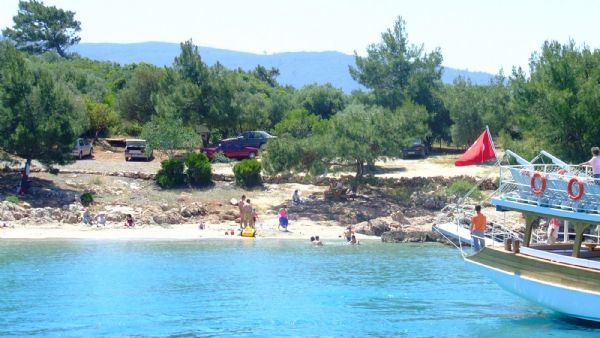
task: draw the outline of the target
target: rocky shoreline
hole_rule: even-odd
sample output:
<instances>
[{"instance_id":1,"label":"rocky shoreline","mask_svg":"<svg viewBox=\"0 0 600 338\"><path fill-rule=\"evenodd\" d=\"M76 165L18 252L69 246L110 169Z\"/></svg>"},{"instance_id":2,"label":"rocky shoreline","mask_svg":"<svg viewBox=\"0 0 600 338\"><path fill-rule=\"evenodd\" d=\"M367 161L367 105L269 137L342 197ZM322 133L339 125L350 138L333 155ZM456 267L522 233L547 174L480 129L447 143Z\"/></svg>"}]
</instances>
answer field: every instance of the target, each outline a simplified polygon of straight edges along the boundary
<instances>
[{"instance_id":1,"label":"rocky shoreline","mask_svg":"<svg viewBox=\"0 0 600 338\"><path fill-rule=\"evenodd\" d=\"M89 208L92 215L105 214L108 225L121 226L127 214L132 214L138 225L162 227L175 227L181 224L238 224L238 213L236 207L229 205L227 197L207 199L203 197L211 190L201 191L183 189L173 192L164 191L156 187L148 174L137 172L95 172L76 170L61 170L57 176L37 171L39 182L33 184L29 194L17 204L7 201L0 202L0 222L33 227L51 223L72 225L81 224L84 207L78 200L82 192L91 192L97 201ZM265 189L251 192L253 199L261 199L271 191L281 190L283 197L292 195L282 190L297 187L307 190L312 186L316 192L311 193L301 205L289 207L291 221L322 222L331 222L341 227L351 225L358 234L380 237L383 243L445 241L430 229L442 209L455 201L455 197L449 197L439 192L456 180L476 180L470 177L453 177L373 178L361 187L358 195L338 200L329 200L324 198L322 191L335 181L347 182L351 177L331 178L309 178L301 176L264 177ZM228 175L215 175L216 188L238 196L244 192L233 187L232 177ZM263 217L274 218L279 207L290 201L273 199L258 210ZM483 183L483 187L494 188L495 181L489 180ZM165 194L170 195L171 201L161 202ZM8 194L6 190L0 192L3 201Z\"/></svg>"}]
</instances>

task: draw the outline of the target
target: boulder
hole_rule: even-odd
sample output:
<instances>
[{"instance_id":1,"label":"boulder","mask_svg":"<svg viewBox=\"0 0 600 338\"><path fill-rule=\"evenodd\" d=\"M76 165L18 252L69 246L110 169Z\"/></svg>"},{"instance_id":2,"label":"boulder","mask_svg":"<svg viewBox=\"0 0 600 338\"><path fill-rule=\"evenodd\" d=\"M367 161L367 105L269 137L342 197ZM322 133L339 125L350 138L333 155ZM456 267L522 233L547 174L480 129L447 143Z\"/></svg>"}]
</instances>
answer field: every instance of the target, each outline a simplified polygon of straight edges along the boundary
<instances>
[{"instance_id":1,"label":"boulder","mask_svg":"<svg viewBox=\"0 0 600 338\"><path fill-rule=\"evenodd\" d=\"M410 221L407 220L404 214L400 211L393 212L390 216L393 221L398 223L401 224L410 224Z\"/></svg>"},{"instance_id":2,"label":"boulder","mask_svg":"<svg viewBox=\"0 0 600 338\"><path fill-rule=\"evenodd\" d=\"M433 193L426 193L418 191L412 194L410 199L412 205L420 208L424 208L430 210L441 210L447 203L447 198L446 196L431 194Z\"/></svg>"},{"instance_id":3,"label":"boulder","mask_svg":"<svg viewBox=\"0 0 600 338\"><path fill-rule=\"evenodd\" d=\"M79 215L76 213L75 213L67 211L62 213L62 223L75 224L80 222L81 221Z\"/></svg>"},{"instance_id":4,"label":"boulder","mask_svg":"<svg viewBox=\"0 0 600 338\"><path fill-rule=\"evenodd\" d=\"M3 221L14 221L15 219L14 214L10 211L4 211L0 214L2 222Z\"/></svg>"},{"instance_id":5,"label":"boulder","mask_svg":"<svg viewBox=\"0 0 600 338\"><path fill-rule=\"evenodd\" d=\"M152 220L156 223L160 225L167 224L178 224L182 223L183 219L179 213L175 210L174 211L173 209L163 213L156 214L152 216Z\"/></svg>"}]
</instances>

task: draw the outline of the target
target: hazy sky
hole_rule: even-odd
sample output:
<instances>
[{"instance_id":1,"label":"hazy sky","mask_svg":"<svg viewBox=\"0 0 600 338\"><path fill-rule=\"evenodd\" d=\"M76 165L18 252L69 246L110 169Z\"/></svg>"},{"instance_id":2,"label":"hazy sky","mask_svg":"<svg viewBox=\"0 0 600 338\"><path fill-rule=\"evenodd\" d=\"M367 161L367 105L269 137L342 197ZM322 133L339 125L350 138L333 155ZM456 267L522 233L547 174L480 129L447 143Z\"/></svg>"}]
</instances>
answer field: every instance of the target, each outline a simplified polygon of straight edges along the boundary
<instances>
[{"instance_id":1,"label":"hazy sky","mask_svg":"<svg viewBox=\"0 0 600 338\"><path fill-rule=\"evenodd\" d=\"M443 65L456 68L497 73L502 67L507 74L514 65L526 67L531 53L538 50L545 40L557 40L563 43L572 38L579 44L585 44L594 49L600 48L600 1L588 0L495 0L449 0L445 1L421 0L236 0L47 0L43 3L76 12L76 18L82 23L81 42L139 42L152 41L179 42L192 38L196 45L258 53L273 53L291 51L338 51L350 54L355 52L364 56L367 45L380 41L381 32L392 27L397 16L402 16L406 22L409 42L424 45L427 52L440 46L444 59ZM12 18L17 12L18 0L0 0L0 27L13 26Z\"/></svg>"}]
</instances>

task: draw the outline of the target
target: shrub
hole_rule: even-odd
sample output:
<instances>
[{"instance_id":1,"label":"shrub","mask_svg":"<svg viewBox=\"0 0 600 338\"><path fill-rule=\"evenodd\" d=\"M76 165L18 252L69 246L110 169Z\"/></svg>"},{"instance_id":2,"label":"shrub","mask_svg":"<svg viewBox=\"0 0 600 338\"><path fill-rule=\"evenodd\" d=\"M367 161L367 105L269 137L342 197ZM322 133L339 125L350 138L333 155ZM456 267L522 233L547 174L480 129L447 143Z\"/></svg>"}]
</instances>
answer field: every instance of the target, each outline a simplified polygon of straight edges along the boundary
<instances>
[{"instance_id":1,"label":"shrub","mask_svg":"<svg viewBox=\"0 0 600 338\"><path fill-rule=\"evenodd\" d=\"M161 162L161 168L158 172L156 176L156 181L159 186L163 188L172 188L180 185L184 183L185 179L184 168L184 161L177 159L170 160L166 160Z\"/></svg>"},{"instance_id":2,"label":"shrub","mask_svg":"<svg viewBox=\"0 0 600 338\"><path fill-rule=\"evenodd\" d=\"M202 186L210 184L212 179L212 168L207 156L203 153L193 153L188 155L185 161L187 168L187 173L186 171L188 182L192 185L197 185Z\"/></svg>"},{"instance_id":3,"label":"shrub","mask_svg":"<svg viewBox=\"0 0 600 338\"><path fill-rule=\"evenodd\" d=\"M468 181L464 180L458 180L454 182L447 188L446 193L449 195L454 195L460 197L462 197L474 187L474 184ZM475 199L480 199L481 193L478 188L472 192L471 197Z\"/></svg>"},{"instance_id":4,"label":"shrub","mask_svg":"<svg viewBox=\"0 0 600 338\"><path fill-rule=\"evenodd\" d=\"M222 151L219 151L214 154L212 158L212 161L216 163L230 163L232 160L230 158L226 157Z\"/></svg>"},{"instance_id":5,"label":"shrub","mask_svg":"<svg viewBox=\"0 0 600 338\"><path fill-rule=\"evenodd\" d=\"M20 203L18 202L20 201L18 196L14 195L8 195L5 199L6 201L16 204Z\"/></svg>"},{"instance_id":6,"label":"shrub","mask_svg":"<svg viewBox=\"0 0 600 338\"><path fill-rule=\"evenodd\" d=\"M88 206L93 203L93 197L91 193L89 192L84 192L80 197L80 201L83 206Z\"/></svg>"},{"instance_id":7,"label":"shrub","mask_svg":"<svg viewBox=\"0 0 600 338\"><path fill-rule=\"evenodd\" d=\"M239 162L234 166L233 170L235 178L236 183L240 186L247 187L251 187L262 184L262 180L260 175L262 168L261 163L254 159L250 159L246 160L243 160Z\"/></svg>"}]
</instances>

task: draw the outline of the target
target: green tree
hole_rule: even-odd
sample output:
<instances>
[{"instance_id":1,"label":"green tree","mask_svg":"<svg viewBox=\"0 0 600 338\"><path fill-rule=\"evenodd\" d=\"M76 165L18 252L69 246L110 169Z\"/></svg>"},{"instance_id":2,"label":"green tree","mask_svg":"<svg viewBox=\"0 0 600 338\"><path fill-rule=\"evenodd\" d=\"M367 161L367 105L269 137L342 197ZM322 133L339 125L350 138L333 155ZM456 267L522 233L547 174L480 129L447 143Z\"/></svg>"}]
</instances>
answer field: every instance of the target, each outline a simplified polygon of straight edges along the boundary
<instances>
[{"instance_id":1,"label":"green tree","mask_svg":"<svg viewBox=\"0 0 600 338\"><path fill-rule=\"evenodd\" d=\"M325 133L321 137L321 144L327 145L327 156L330 163L338 163L356 166L356 178L360 179L365 173L365 164L389 157L400 157L403 149L418 136L428 136L428 131L426 126L427 114L425 109L409 101L392 112L379 106L365 106L357 104L350 105L332 118Z\"/></svg>"},{"instance_id":2,"label":"green tree","mask_svg":"<svg viewBox=\"0 0 600 338\"><path fill-rule=\"evenodd\" d=\"M253 72L252 72L255 77L262 81L266 83L271 87L275 87L278 86L277 80L276 79L280 74L279 69L275 68L272 68L268 70L263 66L262 65L258 65Z\"/></svg>"},{"instance_id":3,"label":"green tree","mask_svg":"<svg viewBox=\"0 0 600 338\"><path fill-rule=\"evenodd\" d=\"M14 24L13 28L7 28L2 31L3 35L16 43L18 49L22 49L34 54L38 54L53 50L57 52L61 57L65 57L67 48L72 45L78 43L81 39L75 34L81 30L80 26L80 22L74 19L75 13L70 11L59 9L54 6L45 6L43 2L35 0L25 1L21 0L19 3L19 10L17 15L13 17Z\"/></svg>"},{"instance_id":4,"label":"green tree","mask_svg":"<svg viewBox=\"0 0 600 338\"><path fill-rule=\"evenodd\" d=\"M366 106L359 104L351 104L328 120L320 120L317 116L309 114L302 110L292 112L274 128L278 133L278 138L267 143L263 156L263 163L268 173L286 172L291 170L306 171L312 174L320 174L333 165L355 166L356 178L360 178L366 173L365 164L374 163L376 160L400 156L403 148L414 140L415 136L428 136L426 123L427 115L425 108L408 101L393 111L377 106Z\"/></svg>"},{"instance_id":5,"label":"green tree","mask_svg":"<svg viewBox=\"0 0 600 338\"><path fill-rule=\"evenodd\" d=\"M413 45L409 44L404 20L399 16L393 27L382 34L382 42L367 46L367 57L360 57L355 52L355 59L356 67L350 66L349 70L352 77L359 83L372 90L376 103L393 111L405 102L410 100L426 108L429 128L435 134L430 134L435 138L447 138L447 131L450 121L447 110L445 110L439 97L441 85L442 62L443 58L440 50L436 49L429 53L424 52L424 45Z\"/></svg>"},{"instance_id":6,"label":"green tree","mask_svg":"<svg viewBox=\"0 0 600 338\"><path fill-rule=\"evenodd\" d=\"M46 165L66 163L73 159L70 155L76 136L74 123L78 118L70 98L60 83L56 83L46 71L39 71L33 72L28 68L26 58L9 43L0 43L0 136L0 147L6 152L24 158L30 163L32 159L37 159Z\"/></svg>"},{"instance_id":7,"label":"green tree","mask_svg":"<svg viewBox=\"0 0 600 338\"><path fill-rule=\"evenodd\" d=\"M533 54L530 63L530 79L515 71L509 84L512 94L512 106L525 129L522 142L526 144L538 145L565 160L578 162L589 157L589 148L600 144L600 125L597 121L600 111L600 51L577 46L573 40L563 44L553 41L544 43L540 52Z\"/></svg>"},{"instance_id":8,"label":"green tree","mask_svg":"<svg viewBox=\"0 0 600 338\"><path fill-rule=\"evenodd\" d=\"M110 128L118 124L119 120L118 114L113 110L111 109L109 105L105 103L101 103L93 101L90 97L85 97L86 112L87 112L90 123L90 130L96 140L97 140L101 133L106 132Z\"/></svg>"},{"instance_id":9,"label":"green tree","mask_svg":"<svg viewBox=\"0 0 600 338\"><path fill-rule=\"evenodd\" d=\"M136 66L133 71L131 79L127 81L123 89L118 96L118 106L123 117L129 120L133 120L143 123L148 122L156 112L152 99L153 94L158 93L160 82L165 75L165 71L154 66L142 63Z\"/></svg>"},{"instance_id":10,"label":"green tree","mask_svg":"<svg viewBox=\"0 0 600 338\"><path fill-rule=\"evenodd\" d=\"M472 85L470 81L463 78L456 79L452 86L448 86L445 95L445 106L449 109L453 124L451 128L452 139L454 144L463 147L471 145L485 127L482 117L483 109L483 96L484 92L482 87Z\"/></svg>"},{"instance_id":11,"label":"green tree","mask_svg":"<svg viewBox=\"0 0 600 338\"><path fill-rule=\"evenodd\" d=\"M157 149L166 153L169 159L173 159L177 151L181 149L191 152L201 143L199 136L192 127L185 125L181 119L177 117L166 115L156 116L144 126L141 137L147 140L149 150L152 149Z\"/></svg>"},{"instance_id":12,"label":"green tree","mask_svg":"<svg viewBox=\"0 0 600 338\"><path fill-rule=\"evenodd\" d=\"M323 118L328 118L345 108L345 97L343 91L334 87L330 84L322 85L312 84L305 86L296 93L297 105L304 108L311 113L319 116Z\"/></svg>"}]
</instances>

